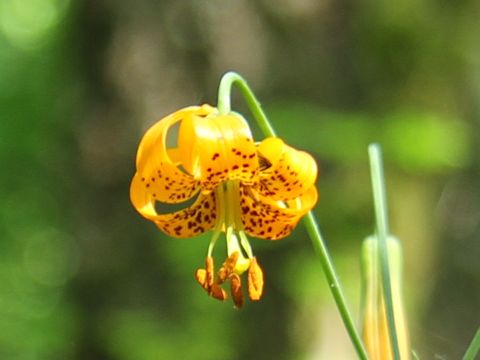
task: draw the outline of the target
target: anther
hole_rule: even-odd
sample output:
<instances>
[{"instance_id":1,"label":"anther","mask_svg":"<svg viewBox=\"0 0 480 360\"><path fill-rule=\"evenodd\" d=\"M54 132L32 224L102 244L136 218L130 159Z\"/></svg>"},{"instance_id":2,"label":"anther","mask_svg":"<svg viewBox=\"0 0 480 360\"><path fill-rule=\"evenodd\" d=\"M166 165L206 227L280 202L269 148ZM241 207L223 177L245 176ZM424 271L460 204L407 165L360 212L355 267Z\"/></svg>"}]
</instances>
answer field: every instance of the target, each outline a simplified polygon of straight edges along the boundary
<instances>
[{"instance_id":1,"label":"anther","mask_svg":"<svg viewBox=\"0 0 480 360\"><path fill-rule=\"evenodd\" d=\"M263 292L263 284L264 286L263 277L263 272L257 261L255 257L250 260L251 261L248 273L248 291L249 297L252 301L256 301L260 300Z\"/></svg>"},{"instance_id":2,"label":"anther","mask_svg":"<svg viewBox=\"0 0 480 360\"><path fill-rule=\"evenodd\" d=\"M233 272L230 276L230 285L232 298L235 305L235 307L240 308L243 306L244 302L242 290L241 285L241 280L239 275Z\"/></svg>"},{"instance_id":3,"label":"anther","mask_svg":"<svg viewBox=\"0 0 480 360\"><path fill-rule=\"evenodd\" d=\"M226 281L226 280L233 272L236 264L239 257L239 252L235 251L227 258L220 269L217 274L218 280L220 284Z\"/></svg>"}]
</instances>

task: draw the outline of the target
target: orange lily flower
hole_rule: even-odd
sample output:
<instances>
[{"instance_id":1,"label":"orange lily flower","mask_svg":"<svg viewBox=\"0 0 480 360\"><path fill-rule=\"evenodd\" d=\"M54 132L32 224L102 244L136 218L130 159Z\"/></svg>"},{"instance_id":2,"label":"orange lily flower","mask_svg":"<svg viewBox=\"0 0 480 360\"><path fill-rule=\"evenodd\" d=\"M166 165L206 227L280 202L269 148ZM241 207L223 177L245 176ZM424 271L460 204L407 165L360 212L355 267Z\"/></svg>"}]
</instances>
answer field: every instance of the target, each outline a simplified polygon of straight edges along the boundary
<instances>
[{"instance_id":1,"label":"orange lily flower","mask_svg":"<svg viewBox=\"0 0 480 360\"><path fill-rule=\"evenodd\" d=\"M290 234L302 216L314 206L317 200L317 191L315 187L317 168L315 161L309 154L291 148L278 138L267 138L258 144L254 142L247 121L237 113L221 115L215 107L205 105L184 108L160 120L147 131L139 145L136 161L136 171L131 184L130 195L133 205L140 214L153 222L168 235L179 238L192 237L213 229L213 233L204 269L198 269L195 275L201 286L214 298L225 300L228 296L221 285L230 280L232 298L237 308L243 305L243 299L240 276L248 269L248 292L251 300L259 300L263 290L263 273L253 253L246 234L259 238L273 240L280 239ZM223 231L226 235L228 257L215 275L212 255L214 244ZM185 204L186 208L164 214L160 209L162 204ZM171 135L175 136L170 147Z\"/></svg>"}]
</instances>

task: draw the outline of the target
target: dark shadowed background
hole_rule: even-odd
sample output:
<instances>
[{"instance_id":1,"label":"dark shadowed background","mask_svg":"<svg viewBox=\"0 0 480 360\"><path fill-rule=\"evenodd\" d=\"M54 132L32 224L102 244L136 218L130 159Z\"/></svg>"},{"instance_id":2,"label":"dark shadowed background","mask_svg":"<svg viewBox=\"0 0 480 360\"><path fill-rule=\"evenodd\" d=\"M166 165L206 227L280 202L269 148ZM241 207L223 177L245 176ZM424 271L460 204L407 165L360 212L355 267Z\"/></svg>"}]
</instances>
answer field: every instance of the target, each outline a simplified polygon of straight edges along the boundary
<instances>
[{"instance_id":1,"label":"dark shadowed background","mask_svg":"<svg viewBox=\"0 0 480 360\"><path fill-rule=\"evenodd\" d=\"M480 101L480 1L260 0L101 1L89 0L1 0L0 13L0 360L140 360L163 359L223 360L252 359L354 359L353 352L304 229L300 225L290 237L279 242L251 241L267 275L264 299L237 312L229 302L222 304L208 297L195 281L192 272L203 264L209 237L180 240L169 239L133 210L128 195L136 148L144 131L158 119L179 108L207 102L215 105L218 82L224 71L237 70L254 88L274 126L290 145L312 152L320 164L320 201L315 210L357 318L359 299L359 252L362 239L373 231L373 216L366 145L377 140L384 148L392 232L403 240L405 253L405 292L413 346L422 359L459 359L480 322L480 159L479 155ZM251 117L242 100L235 95L234 108Z\"/></svg>"}]
</instances>

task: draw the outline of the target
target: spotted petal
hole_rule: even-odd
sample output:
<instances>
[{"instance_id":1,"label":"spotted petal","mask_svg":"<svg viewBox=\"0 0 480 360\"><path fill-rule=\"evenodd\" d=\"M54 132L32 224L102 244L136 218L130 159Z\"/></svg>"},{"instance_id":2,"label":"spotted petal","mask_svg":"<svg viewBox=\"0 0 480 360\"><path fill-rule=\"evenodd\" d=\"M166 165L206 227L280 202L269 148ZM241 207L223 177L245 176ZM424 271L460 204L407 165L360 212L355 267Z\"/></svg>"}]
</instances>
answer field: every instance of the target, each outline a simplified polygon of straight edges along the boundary
<instances>
[{"instance_id":1,"label":"spotted petal","mask_svg":"<svg viewBox=\"0 0 480 360\"><path fill-rule=\"evenodd\" d=\"M272 240L280 239L290 234L302 216L306 214L315 204L318 196L316 188L312 186L303 194L298 198L284 202L276 201L262 195L252 188L244 187L241 190L241 217L245 232L250 235L260 238Z\"/></svg>"},{"instance_id":2,"label":"spotted petal","mask_svg":"<svg viewBox=\"0 0 480 360\"><path fill-rule=\"evenodd\" d=\"M191 107L180 110L162 119L149 129L144 136L139 146L136 161L137 171L131 186L132 202L135 204L134 198L145 197L167 203L175 203L182 202L194 196L198 188L198 182L189 174L183 171L179 167L183 162L178 149L168 149L166 144L167 134L170 128L176 123L192 116L192 114L198 116L205 116L214 110L210 107L205 105L201 107ZM145 194L135 194L135 192L142 192Z\"/></svg>"},{"instance_id":3,"label":"spotted petal","mask_svg":"<svg viewBox=\"0 0 480 360\"><path fill-rule=\"evenodd\" d=\"M155 207L155 203L148 198L145 193L139 192L135 192L131 194L132 201L139 212L146 218L154 222L159 228L172 237L185 238L195 236L213 228L216 222L217 212L214 192L207 195L200 194L193 204L185 209L175 212L162 214L157 211ZM139 181L134 179L133 184Z\"/></svg>"},{"instance_id":4,"label":"spotted petal","mask_svg":"<svg viewBox=\"0 0 480 360\"><path fill-rule=\"evenodd\" d=\"M206 193L210 192L221 182L227 180L239 180L246 183L252 182L258 171L258 158L249 127L245 120L239 115L233 113L226 115L214 115L210 117L203 117L193 116L182 121L180 128L179 141L179 149L182 154L181 158L185 159L186 169L193 174L195 178L200 180L202 191Z\"/></svg>"},{"instance_id":5,"label":"spotted petal","mask_svg":"<svg viewBox=\"0 0 480 360\"><path fill-rule=\"evenodd\" d=\"M281 139L272 137L264 140L259 144L258 149L262 170L260 174L260 181L254 188L264 196L267 196L274 200L290 200L299 197L309 189L315 182L317 175L317 166L315 161L312 156L305 152L297 150L285 144Z\"/></svg>"}]
</instances>

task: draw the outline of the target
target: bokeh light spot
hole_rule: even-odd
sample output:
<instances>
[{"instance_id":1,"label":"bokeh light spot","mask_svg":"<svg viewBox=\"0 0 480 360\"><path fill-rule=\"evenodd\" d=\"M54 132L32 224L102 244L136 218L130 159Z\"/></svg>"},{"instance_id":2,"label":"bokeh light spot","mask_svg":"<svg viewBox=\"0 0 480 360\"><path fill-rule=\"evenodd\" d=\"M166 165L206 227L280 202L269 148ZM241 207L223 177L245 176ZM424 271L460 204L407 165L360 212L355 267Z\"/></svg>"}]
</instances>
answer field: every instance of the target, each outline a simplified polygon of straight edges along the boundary
<instances>
[{"instance_id":1,"label":"bokeh light spot","mask_svg":"<svg viewBox=\"0 0 480 360\"><path fill-rule=\"evenodd\" d=\"M50 36L64 14L68 6L69 0L11 0L0 2L0 30L13 46L26 50L39 48L48 41Z\"/></svg>"},{"instance_id":2,"label":"bokeh light spot","mask_svg":"<svg viewBox=\"0 0 480 360\"><path fill-rule=\"evenodd\" d=\"M34 235L25 243L24 258L24 265L27 272L33 280L43 285L48 286L55 287L63 285L76 271L78 267L78 249L72 238L67 234L54 229L49 229Z\"/></svg>"}]
</instances>

